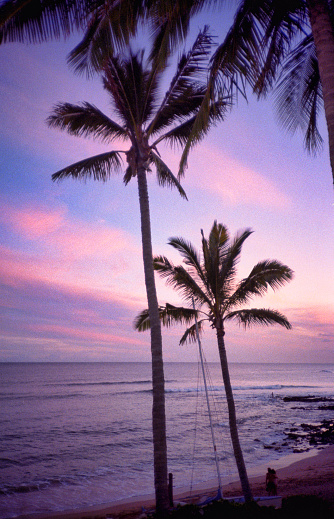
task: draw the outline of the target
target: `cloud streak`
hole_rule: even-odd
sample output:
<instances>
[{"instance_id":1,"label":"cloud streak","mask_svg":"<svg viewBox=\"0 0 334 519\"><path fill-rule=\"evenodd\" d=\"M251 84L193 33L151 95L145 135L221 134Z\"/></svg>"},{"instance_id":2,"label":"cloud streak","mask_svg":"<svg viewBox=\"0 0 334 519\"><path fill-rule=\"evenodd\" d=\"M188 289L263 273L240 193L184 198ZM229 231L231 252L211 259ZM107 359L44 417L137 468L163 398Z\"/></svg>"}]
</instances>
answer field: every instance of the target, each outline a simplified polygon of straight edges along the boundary
<instances>
[{"instance_id":1,"label":"cloud streak","mask_svg":"<svg viewBox=\"0 0 334 519\"><path fill-rule=\"evenodd\" d=\"M220 197L230 205L237 206L250 204L267 209L285 210L290 208L292 204L290 197L285 193L272 181L254 169L244 164L239 160L232 158L225 154L220 150L206 144L204 150L195 149L190 162L194 165L191 177L191 186L203 190ZM185 186L190 185L190 181L184 181Z\"/></svg>"},{"instance_id":2,"label":"cloud streak","mask_svg":"<svg viewBox=\"0 0 334 519\"><path fill-rule=\"evenodd\" d=\"M132 236L122 230L108 226L105 221L87 222L71 217L65 206L48 208L42 203L15 205L8 200L2 199L4 210L0 215L3 243L0 247L1 340L4 344L11 341L39 339L51 340L75 344L102 347L120 344L136 346L147 343L133 329L132 323L135 313L145 305L144 288L141 261L141 252ZM133 274L139 283L133 286ZM132 263L139 255L140 261Z\"/></svg>"},{"instance_id":3,"label":"cloud streak","mask_svg":"<svg viewBox=\"0 0 334 519\"><path fill-rule=\"evenodd\" d=\"M15 246L3 245L0 261L3 274L11 284L29 280L53 281L63 285L93 287L103 289L111 285L118 275L125 275L130 266L131 259L141 255L141 251L132 236L122 230L109 227L104 221L92 222L87 222L71 217L65 207L48 208L42 204L26 205L19 207L7 202L3 204L4 210L0 217L0 222L7 233L8 243L12 242L13 233L16 237ZM110 281L106 283L108 277Z\"/></svg>"}]
</instances>

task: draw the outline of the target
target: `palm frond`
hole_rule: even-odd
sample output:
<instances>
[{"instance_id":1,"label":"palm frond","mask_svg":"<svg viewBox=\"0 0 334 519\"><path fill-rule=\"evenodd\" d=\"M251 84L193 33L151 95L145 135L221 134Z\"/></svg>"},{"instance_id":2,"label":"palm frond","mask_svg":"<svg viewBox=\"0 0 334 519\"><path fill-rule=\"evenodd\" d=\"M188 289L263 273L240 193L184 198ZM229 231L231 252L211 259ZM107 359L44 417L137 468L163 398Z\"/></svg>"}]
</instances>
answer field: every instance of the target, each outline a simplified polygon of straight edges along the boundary
<instances>
[{"instance_id":1,"label":"palm frond","mask_svg":"<svg viewBox=\"0 0 334 519\"><path fill-rule=\"evenodd\" d=\"M201 271L200 257L199 253L189 240L188 241L181 237L172 237L168 239L168 244L170 245L178 251L184 259L185 264L195 268L199 275L201 274L202 270Z\"/></svg>"},{"instance_id":2,"label":"palm frond","mask_svg":"<svg viewBox=\"0 0 334 519\"><path fill-rule=\"evenodd\" d=\"M279 312L275 310L267 309L262 309L255 308L249 309L237 310L226 314L224 320L235 320L246 328L250 327L253 325L258 325L267 326L275 324L281 325L287 329L291 329L291 325L285 316Z\"/></svg>"},{"instance_id":3,"label":"palm frond","mask_svg":"<svg viewBox=\"0 0 334 519\"><path fill-rule=\"evenodd\" d=\"M160 273L161 277L166 277L173 274L173 273L175 266L170 260L164 256L160 255L156 255L158 256L154 256L153 262L154 266L154 270L158 271Z\"/></svg>"},{"instance_id":4,"label":"palm frond","mask_svg":"<svg viewBox=\"0 0 334 519\"><path fill-rule=\"evenodd\" d=\"M148 309L145 309L136 316L133 325L136 330L140 332L150 330L150 324L149 313ZM160 312L160 308L162 307L159 307L159 314Z\"/></svg>"},{"instance_id":5,"label":"palm frond","mask_svg":"<svg viewBox=\"0 0 334 519\"><path fill-rule=\"evenodd\" d=\"M163 160L155 153L152 150L150 156L153 162L156 167L159 185L163 186L176 187L183 198L188 199L185 192L177 178L173 174Z\"/></svg>"},{"instance_id":6,"label":"palm frond","mask_svg":"<svg viewBox=\"0 0 334 519\"><path fill-rule=\"evenodd\" d=\"M191 91L206 71L205 62L206 64L212 45L212 39L208 32L208 27L206 27L198 35L190 51L179 59L177 71L172 80L169 88L158 110L156 115L151 122L147 130L148 136L155 130L157 122L169 120L173 121L175 117L174 113L181 107L180 99L185 101L187 97L194 98L194 95L190 96Z\"/></svg>"},{"instance_id":7,"label":"palm frond","mask_svg":"<svg viewBox=\"0 0 334 519\"><path fill-rule=\"evenodd\" d=\"M181 237L170 237L168 243L180 253L183 258L185 264L190 267L190 273L193 275L198 276L204 286L206 286L206 274L202 267L201 262L200 254L192 244L192 243L188 241Z\"/></svg>"},{"instance_id":8,"label":"palm frond","mask_svg":"<svg viewBox=\"0 0 334 519\"><path fill-rule=\"evenodd\" d=\"M69 134L80 137L92 136L104 142L108 143L119 138L124 139L128 137L126 130L121 126L109 118L95 106L87 102L85 102L80 105L75 105L68 103L60 103L55 106L52 113L47 120L48 127L58 128L62 130L66 130Z\"/></svg>"},{"instance_id":9,"label":"palm frond","mask_svg":"<svg viewBox=\"0 0 334 519\"><path fill-rule=\"evenodd\" d=\"M202 335L203 331L203 326L206 319L202 319L204 320L199 320L197 323L197 328L195 323L194 325L193 325L187 329L186 330L180 340L179 343L181 346L188 343L194 343L198 340L197 333L197 329L200 336Z\"/></svg>"},{"instance_id":10,"label":"palm frond","mask_svg":"<svg viewBox=\"0 0 334 519\"><path fill-rule=\"evenodd\" d=\"M299 35L304 35L304 22L308 23L306 3L299 0L293 0L286 2L263 0L256 2L252 0L244 0L237 11L232 25L224 41L217 49L211 60L210 67L210 77L214 91L246 94L245 88L248 83L257 95L265 95L273 85L283 59L287 56L291 49L295 38Z\"/></svg>"},{"instance_id":11,"label":"palm frond","mask_svg":"<svg viewBox=\"0 0 334 519\"><path fill-rule=\"evenodd\" d=\"M113 171L116 173L120 172L122 164L121 151L113 151L91 157L80 161L60 170L52 175L52 180L57 181L69 177L76 179L86 180L90 178L97 180L107 181L110 177Z\"/></svg>"},{"instance_id":12,"label":"palm frond","mask_svg":"<svg viewBox=\"0 0 334 519\"><path fill-rule=\"evenodd\" d=\"M130 87L130 81L128 77L128 65L125 59L120 56L115 57L110 57L104 70L103 85L105 90L110 93L116 112L123 123L126 127L134 129L136 126L136 116L135 111L136 109L132 102L133 96L136 94L132 91L128 92L128 87ZM130 98L128 95L130 92Z\"/></svg>"},{"instance_id":13,"label":"palm frond","mask_svg":"<svg viewBox=\"0 0 334 519\"><path fill-rule=\"evenodd\" d=\"M109 57L115 55L116 52L122 51L129 42L131 36L136 35L138 20L144 15L145 9L145 0L140 1L126 0L104 2L106 1L97 0L97 4L95 9L93 9L87 21L86 32L83 38L75 48L71 52L68 57L69 64L74 67L75 71L79 73L85 72L89 77L96 71L103 69Z\"/></svg>"},{"instance_id":14,"label":"palm frond","mask_svg":"<svg viewBox=\"0 0 334 519\"><path fill-rule=\"evenodd\" d=\"M157 111L154 120L154 126L150 124L148 130L148 135L158 135L161 131L169 128L173 124L181 124L187 121L195 114L196 114L201 104L205 90L205 86L193 83L188 85L166 108L162 111Z\"/></svg>"},{"instance_id":15,"label":"palm frond","mask_svg":"<svg viewBox=\"0 0 334 519\"><path fill-rule=\"evenodd\" d=\"M169 130L165 133L159 136L154 142L154 146L157 146L161 141L166 141L173 147L183 146L187 144L190 135L195 121L195 116L193 116ZM157 124L155 130L160 131L170 125L171 121L169 120L160 120ZM184 104L181 109L186 113ZM174 114L171 116L174 117Z\"/></svg>"},{"instance_id":16,"label":"palm frond","mask_svg":"<svg viewBox=\"0 0 334 519\"><path fill-rule=\"evenodd\" d=\"M322 90L313 37L310 35L303 39L290 55L283 67L282 76L275 90L275 103L280 123L291 132L295 132L298 127L305 132L305 147L310 151L316 152L322 148L323 141L318 129L318 116L320 109L323 109L323 103Z\"/></svg>"},{"instance_id":17,"label":"palm frond","mask_svg":"<svg viewBox=\"0 0 334 519\"><path fill-rule=\"evenodd\" d=\"M192 0L182 0L182 2L171 0L152 2L150 6L149 15L151 22L151 30L153 41L150 59L163 67L166 63L169 56L180 44L180 42L184 41L189 29L190 21L192 17L198 10L197 6L200 2Z\"/></svg>"},{"instance_id":18,"label":"palm frond","mask_svg":"<svg viewBox=\"0 0 334 519\"><path fill-rule=\"evenodd\" d=\"M196 310L191 309L182 307L177 307L168 303L164 306L159 306L159 317L161 322L165 327L169 327L175 324L188 324L193 321L198 314ZM134 328L139 331L146 331L150 329L150 323L149 312L147 308L140 313L136 317L134 323Z\"/></svg>"},{"instance_id":19,"label":"palm frond","mask_svg":"<svg viewBox=\"0 0 334 519\"><path fill-rule=\"evenodd\" d=\"M41 43L53 38L58 39L62 37L66 38L74 31L84 28L86 19L89 14L92 7L91 3L80 0L11 0L3 0L0 7L0 43L12 42L35 43Z\"/></svg>"},{"instance_id":20,"label":"palm frond","mask_svg":"<svg viewBox=\"0 0 334 519\"><path fill-rule=\"evenodd\" d=\"M146 113L145 121L148 121L150 117L153 113L153 106L156 114L157 109L157 105L156 101L158 98L158 92L161 80L161 78L165 71L168 63L161 64L158 58L152 61L149 73L146 82L146 96L143 102L143 113Z\"/></svg>"},{"instance_id":21,"label":"palm frond","mask_svg":"<svg viewBox=\"0 0 334 519\"><path fill-rule=\"evenodd\" d=\"M256 15L252 12L260 7L261 2L256 3L247 0L242 2L234 17L234 21L224 40L217 48L210 61L210 70L209 81L211 92L211 97L216 96L218 92L232 96L239 93L246 97L246 83L254 86L259 73L260 63L262 59L262 37L259 26L256 22Z\"/></svg>"},{"instance_id":22,"label":"palm frond","mask_svg":"<svg viewBox=\"0 0 334 519\"><path fill-rule=\"evenodd\" d=\"M298 0L292 0L288 3L282 2L273 2L269 0L262 1L260 10L256 14L256 21L259 25L263 34L262 43L263 54L260 73L253 87L254 91L259 96L265 96L272 87L276 79L282 62L290 52L296 37L301 35L304 36L304 25L309 23L307 7L306 3Z\"/></svg>"},{"instance_id":23,"label":"palm frond","mask_svg":"<svg viewBox=\"0 0 334 519\"><path fill-rule=\"evenodd\" d=\"M115 50L118 46L118 43L114 41L113 33L110 31L109 20L102 11L93 13L88 22L88 26L82 39L68 55L67 60L68 64L79 74L86 73L88 78L95 72L103 68L109 56L114 54Z\"/></svg>"},{"instance_id":24,"label":"palm frond","mask_svg":"<svg viewBox=\"0 0 334 519\"><path fill-rule=\"evenodd\" d=\"M251 229L245 229L244 231L238 232L230 242L229 241L228 247L222 247L220 251L219 270L219 284L222 289L220 292L220 298L227 300L229 297L234 285L238 262L240 258L242 247L245 241L253 232Z\"/></svg>"},{"instance_id":25,"label":"palm frond","mask_svg":"<svg viewBox=\"0 0 334 519\"><path fill-rule=\"evenodd\" d=\"M124 184L127 185L130 181L130 180L136 176L136 171L130 166L128 166L124 174L123 179Z\"/></svg>"},{"instance_id":26,"label":"palm frond","mask_svg":"<svg viewBox=\"0 0 334 519\"><path fill-rule=\"evenodd\" d=\"M166 141L173 146L180 146L184 148L180 163L178 177L182 176L184 171L189 153L192 147L194 146L203 139L211 127L218 122L223 120L228 108L227 103L214 103L209 110L209 127L198 127L196 131L196 125L199 124L198 117L198 112L162 135L155 141L155 146L162 141ZM190 98L185 98L185 102L180 104L181 110L186 114L187 110L190 106L191 102ZM157 129L161 130L165 126L165 122L161 120L161 125L160 127L160 120L157 124ZM201 104L202 95L197 97L196 103L197 109ZM178 118L178 114L174 114L173 117ZM171 124L169 120L167 124Z\"/></svg>"},{"instance_id":27,"label":"palm frond","mask_svg":"<svg viewBox=\"0 0 334 519\"><path fill-rule=\"evenodd\" d=\"M220 223L217 223L217 220L215 220L213 225L210 231L209 238L209 248L213 250L220 250L225 247L229 239L229 232L226 226Z\"/></svg>"},{"instance_id":28,"label":"palm frond","mask_svg":"<svg viewBox=\"0 0 334 519\"><path fill-rule=\"evenodd\" d=\"M255 265L248 277L242 280L239 284L235 292L230 298L228 306L231 308L236 305L243 304L247 302L255 296L263 296L267 291L269 287L275 290L283 286L288 282L292 280L294 273L289 267L276 260L264 260Z\"/></svg>"},{"instance_id":29,"label":"palm frond","mask_svg":"<svg viewBox=\"0 0 334 519\"><path fill-rule=\"evenodd\" d=\"M201 305L206 304L210 306L210 300L205 292L187 270L182 266L176 266L164 256L154 256L154 268L162 278L166 279L166 284L172 287L179 292L184 300L191 303L193 298L196 303Z\"/></svg>"},{"instance_id":30,"label":"palm frond","mask_svg":"<svg viewBox=\"0 0 334 519\"><path fill-rule=\"evenodd\" d=\"M117 113L126 127L130 127L134 129L141 127L146 123L155 108L155 94L158 87L158 83L155 77L152 78L151 72L144 62L144 50L135 54L130 51L129 55L125 57L120 56L114 57L110 57L105 68L103 81L104 87L111 95Z\"/></svg>"},{"instance_id":31,"label":"palm frond","mask_svg":"<svg viewBox=\"0 0 334 519\"><path fill-rule=\"evenodd\" d=\"M209 289L212 296L218 305L220 305L219 287L221 287L220 276L219 278L220 265L223 260L223 250L225 250L228 244L229 238L229 234L227 228L215 220L211 229L208 240L205 238L203 230L201 229L203 258L204 264L203 272L205 272L205 282L207 289Z\"/></svg>"},{"instance_id":32,"label":"palm frond","mask_svg":"<svg viewBox=\"0 0 334 519\"><path fill-rule=\"evenodd\" d=\"M224 120L224 118L228 110L232 105L231 98L227 97L220 97L218 101L212 102L210 97L205 93L202 99L202 102L197 113L192 120L192 125L188 124L190 126L187 138L179 164L179 171L178 176L182 177L187 166L187 162L190 150L206 136L212 126L217 123Z\"/></svg>"},{"instance_id":33,"label":"palm frond","mask_svg":"<svg viewBox=\"0 0 334 519\"><path fill-rule=\"evenodd\" d=\"M250 285L253 284L255 289L261 294L262 288L264 284L271 288L275 290L285 285L285 284L293 279L293 271L287 266L276 260L263 260L253 267L252 271L248 277Z\"/></svg>"}]
</instances>

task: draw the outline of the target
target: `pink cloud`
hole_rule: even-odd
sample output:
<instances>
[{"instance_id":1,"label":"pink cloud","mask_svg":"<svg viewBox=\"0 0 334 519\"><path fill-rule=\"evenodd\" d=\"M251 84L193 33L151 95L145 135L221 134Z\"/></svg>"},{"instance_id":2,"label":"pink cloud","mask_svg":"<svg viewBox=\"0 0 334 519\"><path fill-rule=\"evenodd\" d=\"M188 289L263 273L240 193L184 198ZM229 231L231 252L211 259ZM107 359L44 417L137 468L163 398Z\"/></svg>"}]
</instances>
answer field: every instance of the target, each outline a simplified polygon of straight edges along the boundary
<instances>
[{"instance_id":1,"label":"pink cloud","mask_svg":"<svg viewBox=\"0 0 334 519\"><path fill-rule=\"evenodd\" d=\"M16 283L9 284L2 274L4 270L0 269L0 320L1 324L0 343L0 358L12 358L10 351L6 345L12 344L14 352L20 351L23 356L28 341L31 341L30 358L35 358L34 353L49 350L50 355L63 349L69 353L87 348L97 355L100 347L107 347L110 355L123 348L125 354L126 348L137 349L139 354L141 345L147 346L147 337L141 337L133 328L133 320L137 312L142 306L140 302L135 295L130 297L123 293L119 298L118 293L61 285L52 279L46 281L19 277ZM117 346L117 350L108 349Z\"/></svg>"},{"instance_id":2,"label":"pink cloud","mask_svg":"<svg viewBox=\"0 0 334 519\"><path fill-rule=\"evenodd\" d=\"M70 326L51 324L30 324L26 328L39 335L50 337L66 338L68 341L73 339L83 341L83 340L92 343L100 343L117 344L121 343L132 344L137 344L140 342L136 336L132 337L127 337L121 334L117 335L107 332L98 332L88 329L80 328L74 325Z\"/></svg>"},{"instance_id":3,"label":"pink cloud","mask_svg":"<svg viewBox=\"0 0 334 519\"><path fill-rule=\"evenodd\" d=\"M329 307L321 306L312 306L314 307L301 308L297 308L290 310L291 316L291 321L293 324L293 328L297 334L308 337L331 341L334 343L334 307L328 306Z\"/></svg>"},{"instance_id":4,"label":"pink cloud","mask_svg":"<svg viewBox=\"0 0 334 519\"><path fill-rule=\"evenodd\" d=\"M225 154L218 149L208 145L204 145L194 149L189 164L189 168L192 172L187 174L184 183L185 186L200 188L221 197L226 202L232 205L240 205L251 204L266 208L275 208L281 210L288 209L291 205L291 200L274 182L267 178L257 171L230 157Z\"/></svg>"},{"instance_id":5,"label":"pink cloud","mask_svg":"<svg viewBox=\"0 0 334 519\"><path fill-rule=\"evenodd\" d=\"M12 245L3 245L0 266L2 274L10 285L36 280L55 283L59 285L106 291L112 290L120 293L133 290L133 285L128 276L129 269L136 278L143 279L140 245L131 235L120 229L110 227L103 221L86 222L70 216L64 207L49 208L41 204L26 204L21 207L17 207L5 200L3 204L4 210L0 217L0 221L7 232L7 242L11 243L13 237L17 238L14 249ZM133 263L133 257L138 257L139 261Z\"/></svg>"},{"instance_id":6,"label":"pink cloud","mask_svg":"<svg viewBox=\"0 0 334 519\"><path fill-rule=\"evenodd\" d=\"M41 205L27 205L23 207L16 207L5 203L3 206L4 210L0 218L1 222L23 238L33 240L43 238L46 249L51 252L50 247L56 248L58 253L68 259L72 257L94 256L103 257L109 256L112 251L120 250L131 247L129 238L122 230L109 228L102 222L88 223L70 218L65 208L52 208Z\"/></svg>"},{"instance_id":7,"label":"pink cloud","mask_svg":"<svg viewBox=\"0 0 334 519\"><path fill-rule=\"evenodd\" d=\"M65 275L66 265L64 266L64 270L55 267L52 263L48 266L43 259L28 256L23 252L14 252L7 248L0 246L0 283L5 287L12 290L27 292L27 305L33 297L36 287L46 287L51 291L64 291L79 300L87 295L101 302L115 301L124 304L133 308L137 308L143 306L143 298L142 293L135 293L132 289L132 292L111 290L105 282L103 288L94 284L92 278L90 283L84 281L86 280L79 279L74 275ZM13 305L10 298L2 297L0 306L4 308L11 308ZM48 297L50 294L43 293L41 297Z\"/></svg>"},{"instance_id":8,"label":"pink cloud","mask_svg":"<svg viewBox=\"0 0 334 519\"><path fill-rule=\"evenodd\" d=\"M3 210L0 216L0 222L9 227L11 230L25 238L32 239L36 239L57 231L64 225L65 215L66 212L64 208L51 209L46 207L34 205L27 205L24 207L16 207L2 200L2 206Z\"/></svg>"}]
</instances>

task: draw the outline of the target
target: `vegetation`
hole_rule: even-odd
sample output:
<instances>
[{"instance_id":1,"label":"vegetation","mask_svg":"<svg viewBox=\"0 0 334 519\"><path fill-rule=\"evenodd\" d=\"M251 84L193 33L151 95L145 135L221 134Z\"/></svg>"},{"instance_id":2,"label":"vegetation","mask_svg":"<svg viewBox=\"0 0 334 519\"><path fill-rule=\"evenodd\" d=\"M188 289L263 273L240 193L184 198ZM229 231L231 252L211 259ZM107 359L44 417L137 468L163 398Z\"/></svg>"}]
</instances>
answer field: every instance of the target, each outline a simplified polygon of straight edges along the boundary
<instances>
[{"instance_id":1,"label":"vegetation","mask_svg":"<svg viewBox=\"0 0 334 519\"><path fill-rule=\"evenodd\" d=\"M82 137L90 136L107 144L120 140L128 141L130 146L127 151L117 150L109 150L105 153L85 159L62 169L53 175L54 181L70 177L77 179L86 179L92 177L96 180L107 181L113 173L120 173L122 163L122 154L126 156L127 167L122 181L127 185L133 178L137 178L140 207L143 257L147 298L151 325L151 342L153 397L153 429L155 484L158 509L165 509L168 505L164 381L161 329L154 276L149 204L147 181L147 173L151 171L151 166L155 167L159 184L177 188L182 197L186 197L184 190L177 179L160 156L157 147L163 141L170 145L183 144L192 128L193 122L204 95L206 86L201 80L201 73L211 47L211 39L206 29L198 35L191 50L180 58L177 69L166 94L159 104L158 90L162 80L164 69L154 62L149 65L144 61L144 53L131 54L127 57L113 57L109 59L103 74L103 85L109 96L118 121L113 120L86 101L80 105L61 103L56 106L48 119L49 126L67 131L71 135ZM225 102L217 102L211 106L212 114L211 121L222 118L225 108Z\"/></svg>"},{"instance_id":2,"label":"vegetation","mask_svg":"<svg viewBox=\"0 0 334 519\"><path fill-rule=\"evenodd\" d=\"M215 501L208 505L201 507L194 505L188 505L180 507L170 513L171 519L216 519L220 518L229 519L294 519L298 518L311 519L318 517L322 519L332 519L333 509L329 503L315 496L293 496L282 499L282 507L277 509L273 507L261 506L254 502L242 504L235 503L227 500Z\"/></svg>"},{"instance_id":3,"label":"vegetation","mask_svg":"<svg viewBox=\"0 0 334 519\"><path fill-rule=\"evenodd\" d=\"M304 132L306 149L316 152L321 146L322 140L318 126L318 114L324 107L328 130L331 167L334 181L334 83L332 79L332 71L334 67L334 6L331 0L242 0L238 5L233 24L223 42L217 48L211 61L209 96L213 95L218 91L232 90L245 92L245 83L249 84L258 97L265 96L275 88L276 104L280 120L285 127L292 131L299 128ZM204 105L203 112L207 111Z\"/></svg>"},{"instance_id":4,"label":"vegetation","mask_svg":"<svg viewBox=\"0 0 334 519\"><path fill-rule=\"evenodd\" d=\"M329 0L242 0L237 6L234 22L226 37L216 51L210 66L211 78L207 95L212 98L219 91L244 90L245 82L249 84L257 96L264 96L276 86L277 104L281 121L289 129L293 131L300 127L305 132L305 144L308 149L315 151L321 146L322 140L318 127L318 115L324 104L329 138L330 161L334 180L334 86L331 75L334 65L334 3ZM107 55L113 55L130 42L144 22L155 36L151 54L164 65L172 49L179 45L188 32L192 16L202 11L217 7L223 11L229 3L225 0L184 0L180 3L173 0L97 0L92 3L85 0L43 0L4 0L0 8L0 44L14 41L39 42L63 36L67 37L73 32L84 31L83 38L69 56L69 61L77 71L90 73L103 67ZM200 128L208 118L208 103L207 98L199 114ZM190 139L197 140L195 130ZM185 163L184 157L181 163L181 170Z\"/></svg>"},{"instance_id":5,"label":"vegetation","mask_svg":"<svg viewBox=\"0 0 334 519\"><path fill-rule=\"evenodd\" d=\"M168 304L160 307L160 319L166 327L174 323L189 324L196 318L196 322L187 328L181 339L180 344L197 341L197 330L203 332L203 325L207 320L216 333L218 348L228 407L230 430L233 448L243 492L246 501L250 501L252 497L238 434L235 406L229 372L224 339L226 321L236 321L246 328L254 324L267 325L278 324L288 329L291 327L285 316L273 309L243 308L254 296L263 296L269 288L277 289L292 279L293 273L290 268L275 260L265 260L258 263L246 278L236 282L236 269L243 243L252 233L248 228L231 239L226 227L215 221L210 232L209 239L205 238L202 230L202 254L199 253L191 243L180 237L169 238L169 244L179 252L184 260L185 267L181 265L176 266L164 256L154 257L154 268L173 288L179 292L186 303L195 302L197 309L189 307L178 307ZM149 330L151 323L148 310L144 310L136 317L135 326L139 331Z\"/></svg>"}]
</instances>

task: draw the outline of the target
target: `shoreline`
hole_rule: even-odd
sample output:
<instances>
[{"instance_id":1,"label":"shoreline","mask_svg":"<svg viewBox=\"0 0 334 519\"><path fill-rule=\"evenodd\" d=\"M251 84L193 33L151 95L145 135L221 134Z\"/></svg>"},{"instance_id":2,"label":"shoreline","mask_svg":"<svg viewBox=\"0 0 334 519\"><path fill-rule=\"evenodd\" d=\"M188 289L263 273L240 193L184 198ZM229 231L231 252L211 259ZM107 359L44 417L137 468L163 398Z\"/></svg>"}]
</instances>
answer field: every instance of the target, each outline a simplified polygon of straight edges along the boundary
<instances>
[{"instance_id":1,"label":"shoreline","mask_svg":"<svg viewBox=\"0 0 334 519\"><path fill-rule=\"evenodd\" d=\"M315 495L329 501L334 508L334 446L328 446L323 449L310 451L306 453L285 456L270 463L277 473L278 479L278 493L282 498L294 495ZM133 518L138 518L144 509L153 509L155 504L154 495L150 495L138 496L120 501L79 509L56 512L21 515L15 519L76 519ZM195 486L189 499L189 490L174 487L174 506L183 501L195 502L217 494L217 487L214 480ZM248 470L253 495L257 497L265 497L267 494L265 490L265 476L267 465L259 465ZM224 498L241 497L241 489L237 474L222 478L222 488Z\"/></svg>"}]
</instances>

